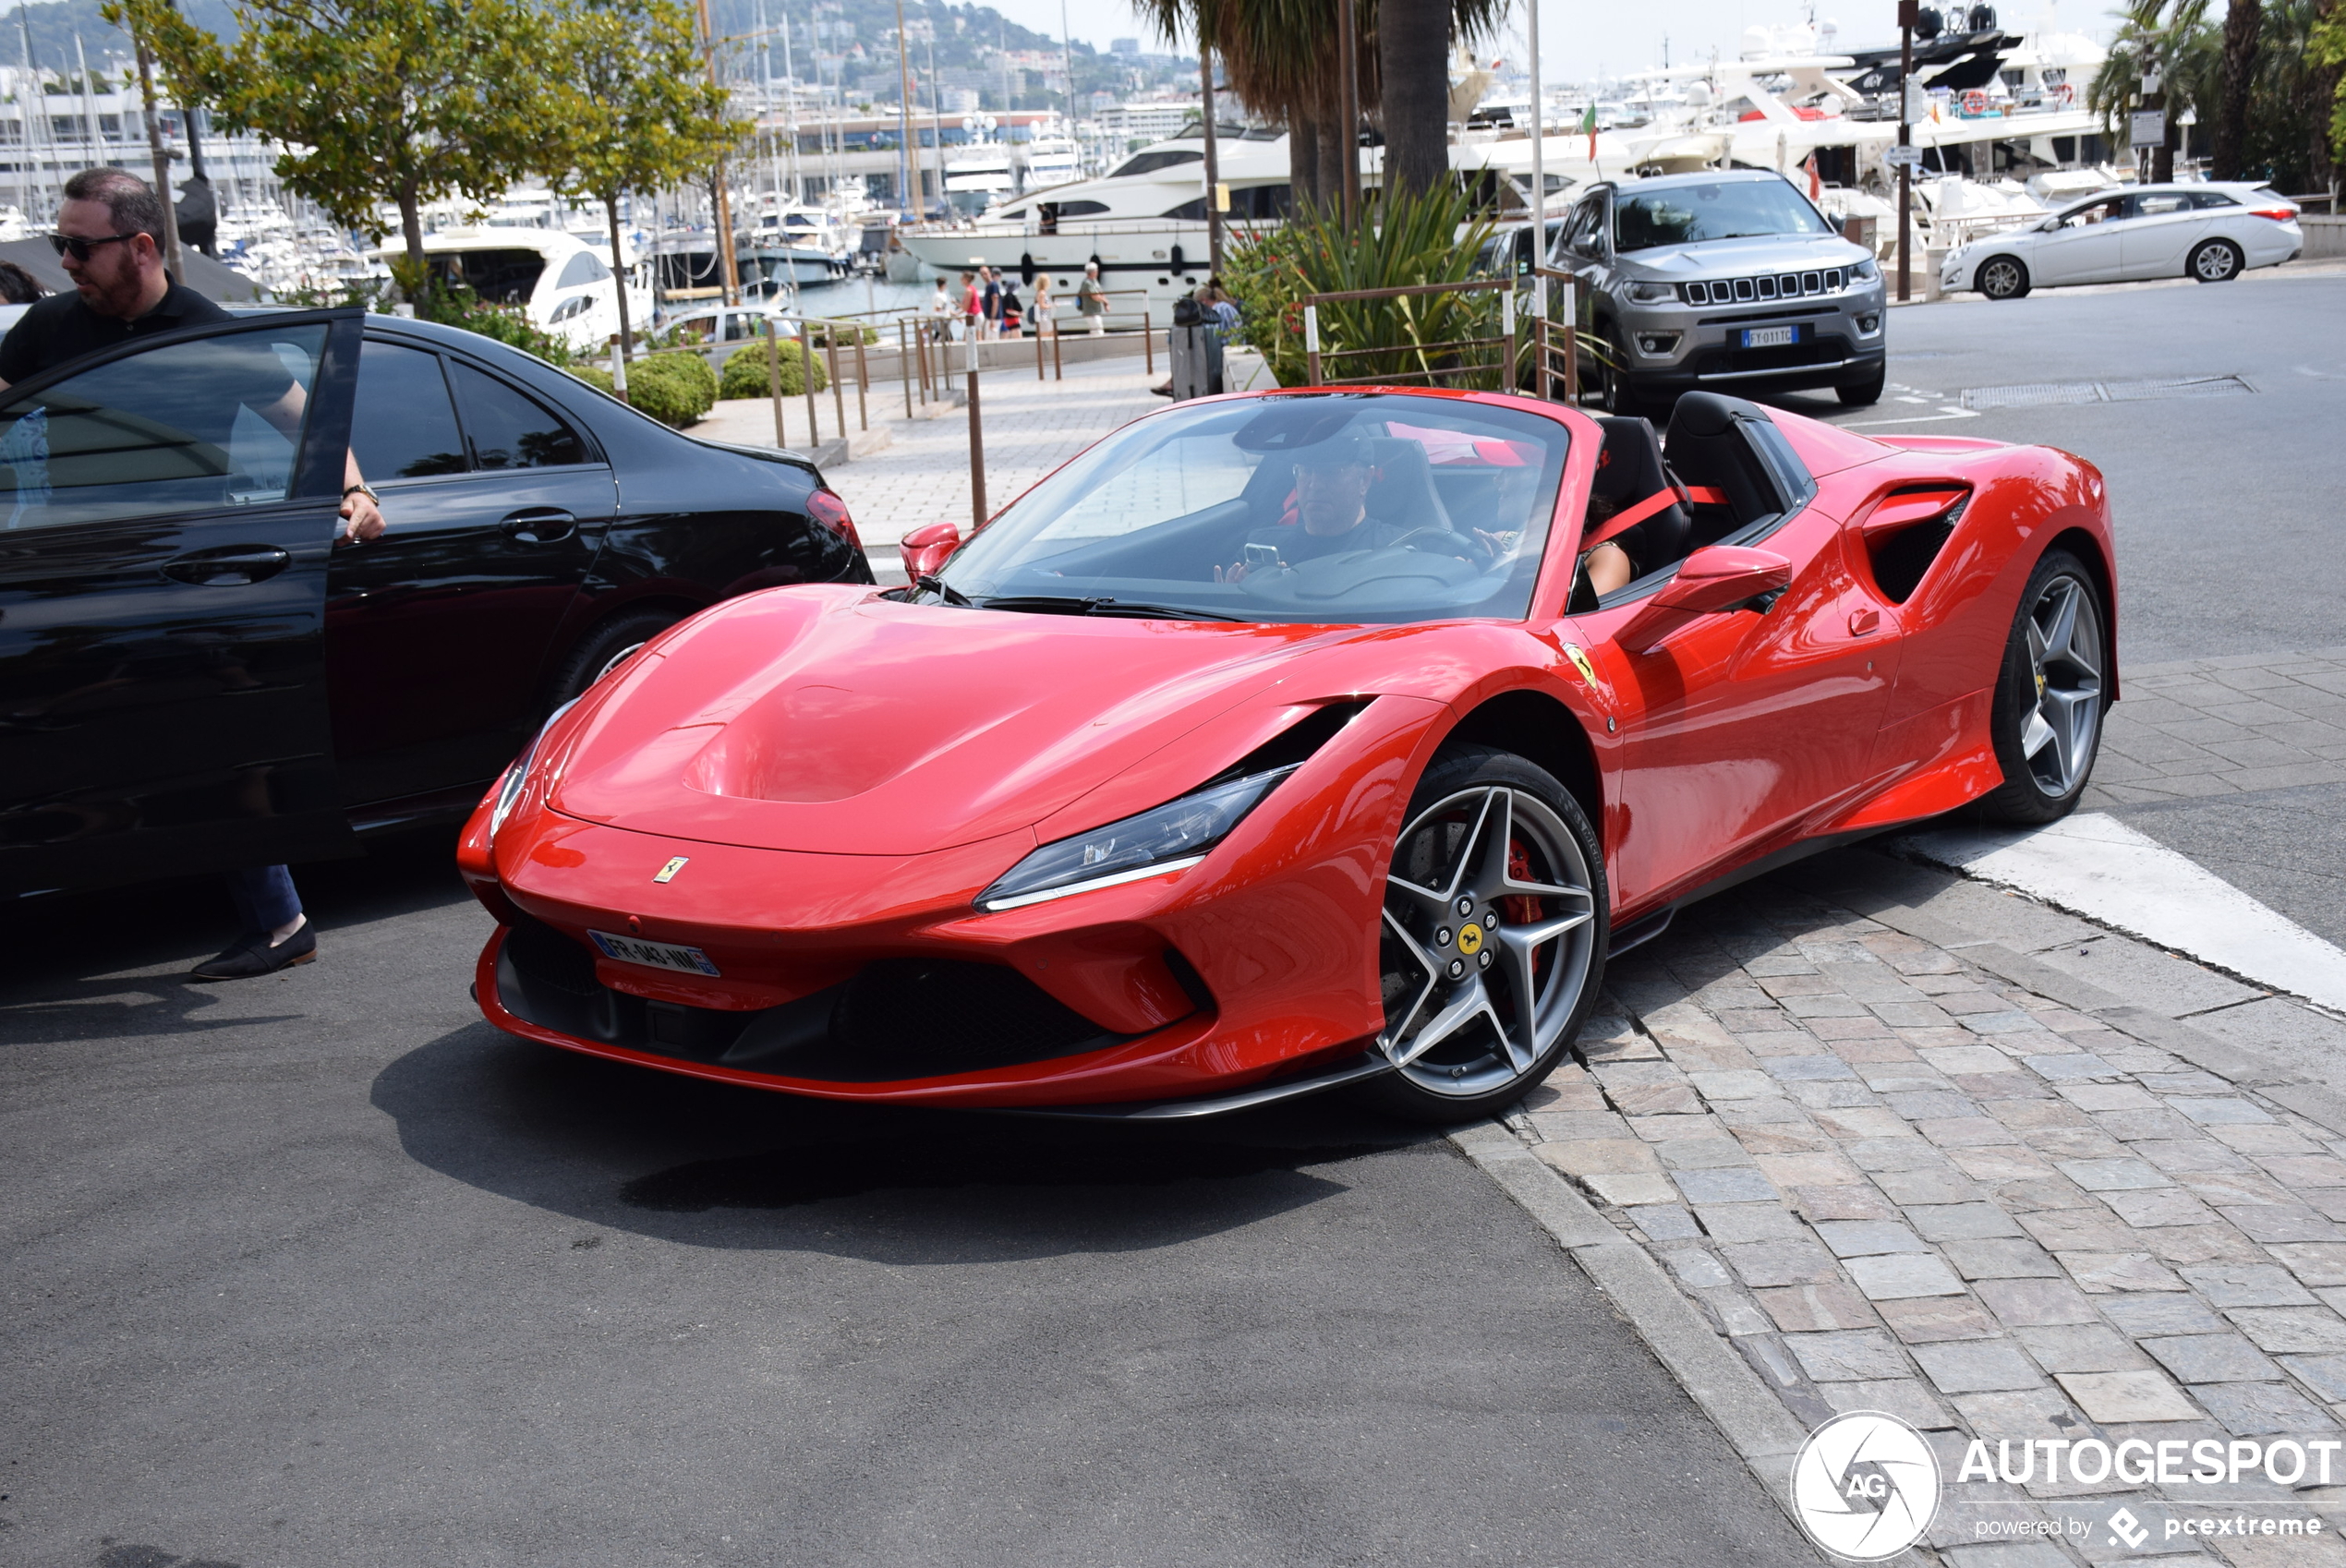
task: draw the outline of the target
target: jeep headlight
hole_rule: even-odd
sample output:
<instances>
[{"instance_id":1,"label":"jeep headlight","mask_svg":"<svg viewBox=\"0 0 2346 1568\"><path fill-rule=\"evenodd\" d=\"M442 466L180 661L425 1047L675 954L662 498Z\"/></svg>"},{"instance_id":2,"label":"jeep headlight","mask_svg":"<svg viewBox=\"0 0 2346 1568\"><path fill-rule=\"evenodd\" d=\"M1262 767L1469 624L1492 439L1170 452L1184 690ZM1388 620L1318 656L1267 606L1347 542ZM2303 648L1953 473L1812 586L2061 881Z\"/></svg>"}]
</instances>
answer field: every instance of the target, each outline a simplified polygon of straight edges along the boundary
<instances>
[{"instance_id":1,"label":"jeep headlight","mask_svg":"<svg viewBox=\"0 0 2346 1568\"><path fill-rule=\"evenodd\" d=\"M1851 270L1851 275L1857 283L1870 283L1879 279L1880 275L1880 268L1871 258L1859 260Z\"/></svg>"},{"instance_id":2,"label":"jeep headlight","mask_svg":"<svg viewBox=\"0 0 2346 1568\"><path fill-rule=\"evenodd\" d=\"M1192 866L1202 861L1297 765L1290 765L1206 786L1159 807L1036 849L978 896L975 907L989 912L1006 911Z\"/></svg>"},{"instance_id":3,"label":"jeep headlight","mask_svg":"<svg viewBox=\"0 0 2346 1568\"><path fill-rule=\"evenodd\" d=\"M1676 299L1676 287L1674 283L1656 282L1632 282L1628 288L1629 298L1636 303L1661 303Z\"/></svg>"},{"instance_id":4,"label":"jeep headlight","mask_svg":"<svg viewBox=\"0 0 2346 1568\"><path fill-rule=\"evenodd\" d=\"M553 711L529 743L509 767L500 781L490 826L490 837L492 841L522 793L545 736L578 699L573 698Z\"/></svg>"}]
</instances>

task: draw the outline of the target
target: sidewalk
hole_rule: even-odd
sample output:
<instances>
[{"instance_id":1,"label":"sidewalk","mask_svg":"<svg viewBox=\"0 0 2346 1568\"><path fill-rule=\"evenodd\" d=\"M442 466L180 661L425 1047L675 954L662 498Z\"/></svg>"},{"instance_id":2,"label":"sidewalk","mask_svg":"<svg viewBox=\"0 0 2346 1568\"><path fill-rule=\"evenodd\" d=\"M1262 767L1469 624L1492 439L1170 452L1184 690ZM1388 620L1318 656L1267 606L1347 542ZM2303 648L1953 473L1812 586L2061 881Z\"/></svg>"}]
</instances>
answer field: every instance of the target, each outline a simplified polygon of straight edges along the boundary
<instances>
[{"instance_id":1,"label":"sidewalk","mask_svg":"<svg viewBox=\"0 0 2346 1568\"><path fill-rule=\"evenodd\" d=\"M2324 1521L2322 1536L2213 1541L2232 1564L2346 1563L2346 1459L2337 1450L2293 1488L2245 1474L2237 1485L2150 1484L1956 1480L1970 1438L2011 1442L2015 1475L2027 1441L2122 1442L2339 1441L2346 1395L2346 1061L2288 1068L2174 1019L2200 983L2232 983L2026 900L1872 852L1837 852L1694 907L1666 935L1615 964L1582 1054L1506 1122L1457 1139L1604 1284L1779 1497L1801 1435L1841 1410L1888 1410L1931 1436L1947 1486L1929 1539L1946 1563L2017 1568L2136 1557L2216 1562L2165 1522L2239 1513ZM2175 1000L2138 1006L2058 968L2081 944L2134 950L2096 971L2126 973L2131 994ZM2066 1515L2086 1522L2058 1543L2008 1532ZM2122 1505L2151 1533L2136 1551L2108 1521Z\"/></svg>"}]
</instances>

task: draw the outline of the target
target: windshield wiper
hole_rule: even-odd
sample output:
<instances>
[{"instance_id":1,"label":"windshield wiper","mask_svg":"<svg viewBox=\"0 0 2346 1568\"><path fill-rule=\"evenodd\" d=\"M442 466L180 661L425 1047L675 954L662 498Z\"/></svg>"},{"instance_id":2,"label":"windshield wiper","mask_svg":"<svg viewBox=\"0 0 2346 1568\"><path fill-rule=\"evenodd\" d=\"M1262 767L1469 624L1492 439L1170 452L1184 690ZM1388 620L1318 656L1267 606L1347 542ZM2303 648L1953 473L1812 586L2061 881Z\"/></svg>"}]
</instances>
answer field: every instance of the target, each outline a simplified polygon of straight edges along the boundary
<instances>
[{"instance_id":1,"label":"windshield wiper","mask_svg":"<svg viewBox=\"0 0 2346 1568\"><path fill-rule=\"evenodd\" d=\"M1024 595L994 597L985 599L980 608L1017 612L1116 616L1226 621L1240 621L1245 618L1213 611L1101 597Z\"/></svg>"},{"instance_id":2,"label":"windshield wiper","mask_svg":"<svg viewBox=\"0 0 2346 1568\"><path fill-rule=\"evenodd\" d=\"M945 604L961 608L978 608L976 602L934 575L924 575L913 584L914 590L935 592Z\"/></svg>"}]
</instances>

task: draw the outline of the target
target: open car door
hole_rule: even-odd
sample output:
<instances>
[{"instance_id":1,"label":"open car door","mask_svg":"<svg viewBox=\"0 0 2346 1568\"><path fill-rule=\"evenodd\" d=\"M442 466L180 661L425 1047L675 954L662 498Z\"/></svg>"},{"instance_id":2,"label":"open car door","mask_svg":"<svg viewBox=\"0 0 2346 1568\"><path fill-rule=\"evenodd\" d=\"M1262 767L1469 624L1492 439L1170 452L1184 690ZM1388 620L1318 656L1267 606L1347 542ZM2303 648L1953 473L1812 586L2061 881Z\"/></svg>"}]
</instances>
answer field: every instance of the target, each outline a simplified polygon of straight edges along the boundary
<instances>
[{"instance_id":1,"label":"open car door","mask_svg":"<svg viewBox=\"0 0 2346 1568\"><path fill-rule=\"evenodd\" d=\"M133 341L0 392L0 890L12 896L355 853L357 844L339 808L322 650L326 568L336 533L363 313L346 308L257 316Z\"/></svg>"}]
</instances>

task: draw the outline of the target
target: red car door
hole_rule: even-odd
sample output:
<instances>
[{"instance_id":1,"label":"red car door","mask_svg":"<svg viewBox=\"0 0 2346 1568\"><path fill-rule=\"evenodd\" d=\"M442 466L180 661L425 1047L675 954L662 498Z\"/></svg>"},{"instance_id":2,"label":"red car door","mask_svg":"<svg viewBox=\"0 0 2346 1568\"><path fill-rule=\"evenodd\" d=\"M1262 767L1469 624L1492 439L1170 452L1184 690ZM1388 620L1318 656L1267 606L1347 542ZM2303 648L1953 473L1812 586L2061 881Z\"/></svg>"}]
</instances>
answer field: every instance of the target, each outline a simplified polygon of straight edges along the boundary
<instances>
[{"instance_id":1,"label":"red car door","mask_svg":"<svg viewBox=\"0 0 2346 1568\"><path fill-rule=\"evenodd\" d=\"M1807 507L1747 546L1784 557L1793 566L1790 585L1771 606L1702 616L1649 650L1624 648L1614 640L1643 601L1636 597L1572 618L1566 631L1597 659L1621 706L1624 753L1618 847L1613 870L1618 907L1686 891L1851 798L1868 778L1875 739L1896 671L1897 614L1851 566L1840 521Z\"/></svg>"}]
</instances>

